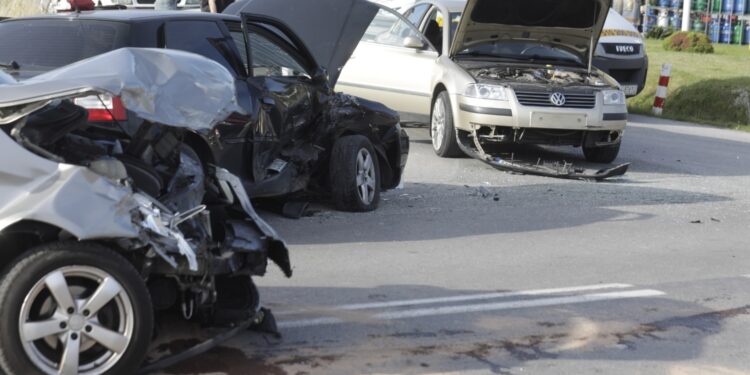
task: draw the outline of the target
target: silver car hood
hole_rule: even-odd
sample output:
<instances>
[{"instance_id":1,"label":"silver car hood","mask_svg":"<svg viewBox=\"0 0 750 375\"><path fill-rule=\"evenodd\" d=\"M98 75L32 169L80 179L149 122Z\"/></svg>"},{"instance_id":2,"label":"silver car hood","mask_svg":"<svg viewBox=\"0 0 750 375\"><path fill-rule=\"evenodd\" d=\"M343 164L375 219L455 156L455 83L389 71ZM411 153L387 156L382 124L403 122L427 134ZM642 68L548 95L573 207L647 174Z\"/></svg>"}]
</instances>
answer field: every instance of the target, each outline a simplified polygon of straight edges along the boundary
<instances>
[{"instance_id":1,"label":"silver car hood","mask_svg":"<svg viewBox=\"0 0 750 375\"><path fill-rule=\"evenodd\" d=\"M597 42L607 16L612 0L468 0L451 46L450 57L471 46L501 40L532 40L564 47L576 55L585 63L589 61Z\"/></svg>"},{"instance_id":2,"label":"silver car hood","mask_svg":"<svg viewBox=\"0 0 750 375\"><path fill-rule=\"evenodd\" d=\"M283 21L302 41L316 60L318 65L328 70L331 87L335 87L338 76L380 8L376 5L365 0L240 0L226 8L224 14L240 15L244 13L259 15L270 17Z\"/></svg>"},{"instance_id":3,"label":"silver car hood","mask_svg":"<svg viewBox=\"0 0 750 375\"><path fill-rule=\"evenodd\" d=\"M170 126L194 129L209 129L235 112L243 112L237 103L235 80L228 70L218 63L198 55L174 50L125 48L77 62L17 83L9 74L0 74L0 124L7 124L24 117L54 100L70 98L84 95L105 93L121 97L124 106L139 117L152 122Z\"/></svg>"}]
</instances>

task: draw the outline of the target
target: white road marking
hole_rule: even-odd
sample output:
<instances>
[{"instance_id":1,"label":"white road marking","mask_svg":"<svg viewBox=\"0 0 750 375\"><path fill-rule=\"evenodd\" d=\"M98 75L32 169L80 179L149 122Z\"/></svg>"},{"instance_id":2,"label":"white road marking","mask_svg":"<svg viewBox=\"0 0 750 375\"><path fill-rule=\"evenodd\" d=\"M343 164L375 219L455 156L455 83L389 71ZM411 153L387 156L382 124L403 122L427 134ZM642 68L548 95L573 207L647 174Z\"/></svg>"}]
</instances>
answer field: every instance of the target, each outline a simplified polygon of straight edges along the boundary
<instances>
[{"instance_id":1,"label":"white road marking","mask_svg":"<svg viewBox=\"0 0 750 375\"><path fill-rule=\"evenodd\" d=\"M513 297L568 293L592 291L606 289L623 289L633 287L629 284L615 283L601 284L582 286L542 289L524 291L506 292L499 292L441 297L431 298L379 302L341 305L329 307L333 310L358 310L408 306L469 301L495 299ZM298 314L304 313L306 310L298 310L294 311L285 311L275 312L274 315L279 316Z\"/></svg>"},{"instance_id":2,"label":"white road marking","mask_svg":"<svg viewBox=\"0 0 750 375\"><path fill-rule=\"evenodd\" d=\"M538 307L568 304L575 304L611 300L660 296L666 293L657 290L647 289L641 290L623 291L604 293L596 293L580 295L513 301L479 304L447 306L377 313L372 315L369 319L382 321L399 319L469 313ZM323 318L305 319L293 321L282 321L277 325L281 328L296 328L346 323L344 319L332 317Z\"/></svg>"}]
</instances>

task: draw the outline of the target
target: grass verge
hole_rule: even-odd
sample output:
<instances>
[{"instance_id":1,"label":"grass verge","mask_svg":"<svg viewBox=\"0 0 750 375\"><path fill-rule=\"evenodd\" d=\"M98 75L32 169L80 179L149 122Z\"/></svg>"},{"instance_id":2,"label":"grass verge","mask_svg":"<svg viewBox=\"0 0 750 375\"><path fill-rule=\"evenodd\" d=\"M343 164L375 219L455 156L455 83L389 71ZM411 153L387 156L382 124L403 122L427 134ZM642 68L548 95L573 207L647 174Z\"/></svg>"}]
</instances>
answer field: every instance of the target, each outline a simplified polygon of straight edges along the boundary
<instances>
[{"instance_id":1,"label":"grass verge","mask_svg":"<svg viewBox=\"0 0 750 375\"><path fill-rule=\"evenodd\" d=\"M750 49L746 46L715 44L715 54L699 54L667 51L663 49L661 40L646 40L646 49L649 59L649 71L645 88L640 95L628 100L629 112L650 115L662 63L672 63L672 71L663 117L678 120L694 122L750 131Z\"/></svg>"}]
</instances>

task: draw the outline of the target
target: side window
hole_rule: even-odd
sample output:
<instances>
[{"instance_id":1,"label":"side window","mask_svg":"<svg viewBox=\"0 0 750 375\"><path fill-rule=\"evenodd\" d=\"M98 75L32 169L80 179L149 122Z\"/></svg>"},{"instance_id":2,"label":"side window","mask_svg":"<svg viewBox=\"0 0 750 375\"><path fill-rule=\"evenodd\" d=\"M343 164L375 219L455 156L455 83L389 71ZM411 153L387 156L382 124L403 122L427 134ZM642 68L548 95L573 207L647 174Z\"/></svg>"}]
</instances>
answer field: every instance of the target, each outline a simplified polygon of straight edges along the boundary
<instances>
[{"instance_id":1,"label":"side window","mask_svg":"<svg viewBox=\"0 0 750 375\"><path fill-rule=\"evenodd\" d=\"M239 51L240 57L246 70L249 70L248 61L247 48L243 32L239 31L231 30L230 33L237 49Z\"/></svg>"},{"instance_id":2,"label":"side window","mask_svg":"<svg viewBox=\"0 0 750 375\"><path fill-rule=\"evenodd\" d=\"M429 4L419 4L409 10L408 13L404 13L404 17L408 19L415 27L419 27L422 20L425 14L429 8Z\"/></svg>"},{"instance_id":3,"label":"side window","mask_svg":"<svg viewBox=\"0 0 750 375\"><path fill-rule=\"evenodd\" d=\"M441 12L437 8L433 8L428 17L425 23L423 32L425 37L429 40L430 43L437 48L440 53L442 53L443 39L443 28L445 21L443 16Z\"/></svg>"},{"instance_id":4,"label":"side window","mask_svg":"<svg viewBox=\"0 0 750 375\"><path fill-rule=\"evenodd\" d=\"M411 23L403 20L395 14L384 9L380 9L363 36L362 41L392 46L403 47L406 37L412 37L418 39L422 39L419 33Z\"/></svg>"},{"instance_id":5,"label":"side window","mask_svg":"<svg viewBox=\"0 0 750 375\"><path fill-rule=\"evenodd\" d=\"M234 44L227 41L218 24L212 21L172 21L165 24L165 34L166 48L180 50L195 53L215 61L226 67L230 72L241 73L241 61Z\"/></svg>"},{"instance_id":6,"label":"side window","mask_svg":"<svg viewBox=\"0 0 750 375\"><path fill-rule=\"evenodd\" d=\"M290 77L289 76L305 77L309 78L310 76L302 64L288 51L272 38L266 36L256 30L250 30L249 34L251 53L253 76Z\"/></svg>"}]
</instances>

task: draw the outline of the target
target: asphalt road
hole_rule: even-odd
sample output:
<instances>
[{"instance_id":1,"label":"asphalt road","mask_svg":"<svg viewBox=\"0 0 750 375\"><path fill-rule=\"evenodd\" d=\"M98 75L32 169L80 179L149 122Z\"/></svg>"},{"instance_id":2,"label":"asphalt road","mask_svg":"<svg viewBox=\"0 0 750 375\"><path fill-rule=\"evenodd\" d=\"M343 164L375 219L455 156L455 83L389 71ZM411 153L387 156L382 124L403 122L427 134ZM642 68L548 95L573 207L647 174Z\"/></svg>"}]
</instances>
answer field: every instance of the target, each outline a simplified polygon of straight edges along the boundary
<instances>
[{"instance_id":1,"label":"asphalt road","mask_svg":"<svg viewBox=\"0 0 750 375\"><path fill-rule=\"evenodd\" d=\"M426 128L409 128L412 146L404 188L385 193L377 212L360 214L338 213L323 205L315 216L293 220L267 214L270 221L289 242L295 275L286 280L276 268L258 282L266 305L273 308L284 336L281 340L251 332L240 335L215 350L169 369L168 374L211 373L244 374L541 374L750 374L750 252L748 246L750 223L750 134L632 116L618 162L632 162L631 170L622 178L601 184L503 173L472 159L441 159L433 154ZM518 153L583 163L579 149L526 149ZM192 341L176 340L160 347L162 355ZM209 334L194 327L188 333Z\"/></svg>"}]
</instances>

